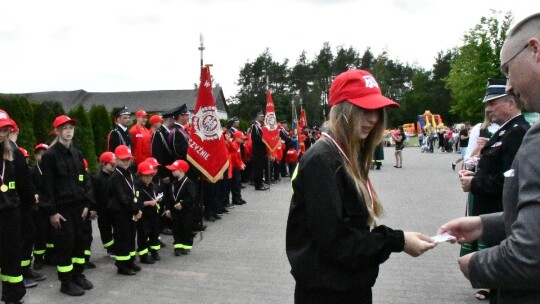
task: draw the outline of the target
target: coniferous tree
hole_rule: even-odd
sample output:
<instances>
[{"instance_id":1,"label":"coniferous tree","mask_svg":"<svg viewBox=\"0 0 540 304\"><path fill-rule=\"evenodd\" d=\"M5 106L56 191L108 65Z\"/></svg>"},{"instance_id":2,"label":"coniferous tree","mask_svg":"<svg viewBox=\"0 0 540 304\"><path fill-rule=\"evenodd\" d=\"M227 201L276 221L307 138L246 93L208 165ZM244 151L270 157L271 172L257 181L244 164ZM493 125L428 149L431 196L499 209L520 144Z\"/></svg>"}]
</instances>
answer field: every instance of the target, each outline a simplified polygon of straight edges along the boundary
<instances>
[{"instance_id":1,"label":"coniferous tree","mask_svg":"<svg viewBox=\"0 0 540 304\"><path fill-rule=\"evenodd\" d=\"M54 136L51 136L52 126L54 120L57 116L65 114L64 110L62 106L59 102L49 101L45 101L38 103L33 103L32 105L35 113L33 123L34 132L35 134L36 144L42 143L49 144L54 138Z\"/></svg>"},{"instance_id":2,"label":"coniferous tree","mask_svg":"<svg viewBox=\"0 0 540 304\"><path fill-rule=\"evenodd\" d=\"M95 151L94 138L93 134L91 121L89 116L82 105L79 106L71 110L68 115L73 119L77 120L76 131L73 140L74 146L82 152L83 156L87 161L90 169L94 173L97 169L97 159Z\"/></svg>"},{"instance_id":3,"label":"coniferous tree","mask_svg":"<svg viewBox=\"0 0 540 304\"><path fill-rule=\"evenodd\" d=\"M99 157L103 152L107 151L107 143L108 135L112 127L111 118L105 106L103 105L93 105L89 112L89 116L92 124L92 128L95 145L95 154Z\"/></svg>"}]
</instances>

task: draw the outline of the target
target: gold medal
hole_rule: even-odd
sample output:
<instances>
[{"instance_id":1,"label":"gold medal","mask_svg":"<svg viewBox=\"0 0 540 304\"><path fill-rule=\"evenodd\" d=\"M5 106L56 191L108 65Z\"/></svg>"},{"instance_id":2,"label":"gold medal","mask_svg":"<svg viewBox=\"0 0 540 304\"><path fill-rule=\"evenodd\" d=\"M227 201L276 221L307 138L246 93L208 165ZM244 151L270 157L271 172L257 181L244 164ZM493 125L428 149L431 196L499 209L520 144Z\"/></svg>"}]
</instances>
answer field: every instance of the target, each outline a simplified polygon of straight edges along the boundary
<instances>
[{"instance_id":1,"label":"gold medal","mask_svg":"<svg viewBox=\"0 0 540 304\"><path fill-rule=\"evenodd\" d=\"M0 191L5 192L9 191L8 190L8 186L7 186L4 184L3 183L0 187Z\"/></svg>"}]
</instances>

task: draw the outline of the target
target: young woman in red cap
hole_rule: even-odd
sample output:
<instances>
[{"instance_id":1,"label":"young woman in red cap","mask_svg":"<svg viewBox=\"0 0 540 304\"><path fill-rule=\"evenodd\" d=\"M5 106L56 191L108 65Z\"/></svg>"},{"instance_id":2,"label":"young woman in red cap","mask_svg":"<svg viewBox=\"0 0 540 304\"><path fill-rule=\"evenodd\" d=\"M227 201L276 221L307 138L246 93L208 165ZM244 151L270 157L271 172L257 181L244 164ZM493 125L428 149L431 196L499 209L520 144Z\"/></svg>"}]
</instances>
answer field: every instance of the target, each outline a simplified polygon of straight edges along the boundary
<instances>
[{"instance_id":1,"label":"young woman in red cap","mask_svg":"<svg viewBox=\"0 0 540 304\"><path fill-rule=\"evenodd\" d=\"M176 257L182 254L188 254L192 248L193 242L193 236L192 225L194 216L196 192L195 185L186 175L189 169L189 164L183 160L177 160L170 165L165 167L171 171L174 178L167 191L167 207L166 216L172 219L173 234L174 240L174 251Z\"/></svg>"},{"instance_id":2,"label":"young woman in red cap","mask_svg":"<svg viewBox=\"0 0 540 304\"><path fill-rule=\"evenodd\" d=\"M414 257L435 246L428 237L419 233L394 230L382 225L376 226L376 219L384 213L381 203L369 181L368 175L374 148L380 141L385 127L384 108L389 106L398 107L396 103L383 96L373 76L363 70L351 70L337 76L331 86L329 103L332 107L324 136L304 154L292 177L293 192L286 234L286 251L292 268L291 272L296 281L295 303L372 303L371 289L375 282L381 264L389 257L390 253L404 251Z\"/></svg>"},{"instance_id":3,"label":"young woman in red cap","mask_svg":"<svg viewBox=\"0 0 540 304\"><path fill-rule=\"evenodd\" d=\"M39 199L41 205L50 217L50 222L53 228L54 242L58 275L61 285L60 291L71 296L79 296L84 294L86 290L92 289L93 285L83 274L85 266L85 259L84 250L91 238L84 226L84 220L88 214L90 204L92 200L91 182L86 176L82 153L73 146L72 140L75 133L76 121L65 115L61 115L55 118L53 125L56 138L42 158L41 168L43 172L41 195Z\"/></svg>"},{"instance_id":4,"label":"young woman in red cap","mask_svg":"<svg viewBox=\"0 0 540 304\"><path fill-rule=\"evenodd\" d=\"M22 303L21 300L26 292L23 282L21 266L21 245L20 208L20 193L30 193L28 186L29 177L27 166L25 162L24 157L14 142L9 140L9 135L14 126L14 124L5 111L0 110L0 152L1 156L0 165L0 180L1 184L0 189L2 193L0 196L0 246L2 253L0 256L0 263L2 287L2 295L1 300L7 303Z\"/></svg>"},{"instance_id":5,"label":"young woman in red cap","mask_svg":"<svg viewBox=\"0 0 540 304\"><path fill-rule=\"evenodd\" d=\"M141 218L142 214L139 203L139 190L137 187L132 174L128 169L131 165L133 156L130 149L125 145L119 145L114 152L118 164L114 172L110 178L107 192L109 197L108 208L112 211L113 217L113 225L115 248L115 255L117 270L118 273L124 275L133 275L142 269L135 263L135 254L136 222Z\"/></svg>"}]
</instances>

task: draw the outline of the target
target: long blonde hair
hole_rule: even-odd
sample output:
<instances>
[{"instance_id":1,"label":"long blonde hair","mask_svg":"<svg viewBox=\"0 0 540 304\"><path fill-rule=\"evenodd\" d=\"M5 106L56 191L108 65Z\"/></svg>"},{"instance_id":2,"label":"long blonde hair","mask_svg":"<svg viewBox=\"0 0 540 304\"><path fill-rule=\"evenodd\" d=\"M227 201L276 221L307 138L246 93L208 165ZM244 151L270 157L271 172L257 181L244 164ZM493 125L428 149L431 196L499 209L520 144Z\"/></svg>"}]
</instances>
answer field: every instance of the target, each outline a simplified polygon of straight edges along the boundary
<instances>
[{"instance_id":1,"label":"long blonde hair","mask_svg":"<svg viewBox=\"0 0 540 304\"><path fill-rule=\"evenodd\" d=\"M375 224L375 219L383 214L383 207L376 193L373 188L368 186L369 181L368 176L374 150L381 141L383 137L385 125L386 115L384 108L380 110L379 120L367 137L364 139L359 138L356 130L361 127L357 123L361 121L364 114L364 110L348 102L342 102L333 106L330 111L329 120L325 125L326 128L345 151L350 162L340 153L340 156L343 160L345 170L354 181L358 192L363 198L370 216L368 221L370 225Z\"/></svg>"}]
</instances>

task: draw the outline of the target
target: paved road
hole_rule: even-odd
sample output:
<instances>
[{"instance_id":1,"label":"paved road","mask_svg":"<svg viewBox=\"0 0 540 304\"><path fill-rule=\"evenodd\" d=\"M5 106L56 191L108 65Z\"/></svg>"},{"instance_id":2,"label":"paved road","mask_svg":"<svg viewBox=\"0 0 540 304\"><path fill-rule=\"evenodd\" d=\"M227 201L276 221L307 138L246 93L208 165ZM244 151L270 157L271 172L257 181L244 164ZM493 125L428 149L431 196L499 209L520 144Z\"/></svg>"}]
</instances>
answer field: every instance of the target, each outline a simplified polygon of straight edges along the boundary
<instances>
[{"instance_id":1,"label":"paved road","mask_svg":"<svg viewBox=\"0 0 540 304\"><path fill-rule=\"evenodd\" d=\"M251 187L245 189L244 198L248 201L247 205L237 207L221 221L210 223L202 239L197 239L191 255L174 258L171 247L172 238L167 236L162 237L169 246L161 251L162 260L155 265L143 266L142 272L133 277L118 276L112 261L102 249L98 231L94 229L93 260L99 268L86 271L86 275L96 286L80 298L70 298L60 293L55 271L51 266L43 271L50 277L36 288L29 289L24 303L255 303L293 303L294 280L289 273L290 268L285 253L285 229L291 191L288 180L279 183L266 192L254 192ZM433 236L438 226L448 220L463 214L465 195L459 190L456 173L450 169L450 164L459 154L421 154L418 148L408 148L403 151L405 160L403 169L393 168L393 149L387 148L382 171L372 171L372 181L386 209L386 216L378 222L397 229L420 231ZM477 303L473 296L473 290L458 270L457 259L459 249L458 245L442 244L435 249L416 259L402 253L393 255L381 268L380 276L374 289L374 303Z\"/></svg>"}]
</instances>

